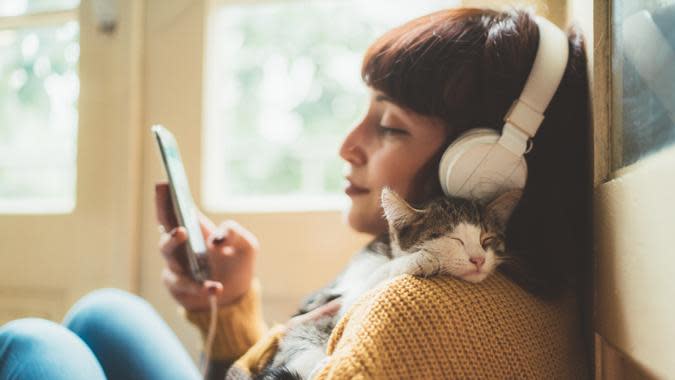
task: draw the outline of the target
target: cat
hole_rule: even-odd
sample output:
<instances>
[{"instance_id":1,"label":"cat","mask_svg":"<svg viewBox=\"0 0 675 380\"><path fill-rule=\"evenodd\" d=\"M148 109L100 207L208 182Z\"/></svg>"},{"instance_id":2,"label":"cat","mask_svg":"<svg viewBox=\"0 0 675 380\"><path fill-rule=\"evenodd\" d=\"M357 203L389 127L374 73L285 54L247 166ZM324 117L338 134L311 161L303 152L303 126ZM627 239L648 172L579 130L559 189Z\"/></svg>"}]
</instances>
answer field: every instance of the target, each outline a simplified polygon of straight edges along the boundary
<instances>
[{"instance_id":1,"label":"cat","mask_svg":"<svg viewBox=\"0 0 675 380\"><path fill-rule=\"evenodd\" d=\"M391 259L381 265L371 268L373 272L361 281L350 286L343 294L342 307L337 315L342 316L364 292L389 279L404 274L426 277L438 275L449 275L473 283L480 282L490 275L505 258L505 235L506 224L522 193L520 190L512 190L502 194L486 205L478 201L452 197L438 197L430 201L421 209L416 209L390 189L384 188L381 195L382 206L389 228Z\"/></svg>"},{"instance_id":2,"label":"cat","mask_svg":"<svg viewBox=\"0 0 675 380\"><path fill-rule=\"evenodd\" d=\"M312 378L314 370L318 369L317 364L326 358L325 350L328 339L336 323L335 315L329 315L318 318L307 323L301 324L289 329L284 336L272 361L254 380L299 380Z\"/></svg>"},{"instance_id":3,"label":"cat","mask_svg":"<svg viewBox=\"0 0 675 380\"><path fill-rule=\"evenodd\" d=\"M492 274L505 257L505 233L506 225L522 194L521 190L513 190L503 193L488 203L451 197L437 197L420 209L416 209L390 189L384 188L381 194L382 207L389 231L387 236L376 239L354 257L344 272L330 285L310 298L301 309L299 313L305 313L340 296L342 303L336 315L323 317L291 328L282 340L276 355L266 369L256 379L309 379L321 368L326 359L325 350L327 341L334 326L364 293L386 281L403 274L427 277L438 275L448 275L476 284Z\"/></svg>"}]
</instances>

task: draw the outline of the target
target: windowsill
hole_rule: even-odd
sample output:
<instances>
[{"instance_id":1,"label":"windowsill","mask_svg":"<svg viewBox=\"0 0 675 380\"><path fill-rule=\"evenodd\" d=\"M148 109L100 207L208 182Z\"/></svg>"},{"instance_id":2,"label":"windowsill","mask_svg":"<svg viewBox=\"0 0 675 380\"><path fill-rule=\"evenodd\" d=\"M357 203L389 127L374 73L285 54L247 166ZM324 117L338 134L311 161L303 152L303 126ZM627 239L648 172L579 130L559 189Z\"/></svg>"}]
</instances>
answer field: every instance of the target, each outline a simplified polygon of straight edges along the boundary
<instances>
[{"instance_id":1,"label":"windowsill","mask_svg":"<svg viewBox=\"0 0 675 380\"><path fill-rule=\"evenodd\" d=\"M51 214L69 214L73 212L75 208L75 203L73 199L51 199L53 200L35 199L3 200L0 199L0 215L32 214L36 215Z\"/></svg>"},{"instance_id":2,"label":"windowsill","mask_svg":"<svg viewBox=\"0 0 675 380\"><path fill-rule=\"evenodd\" d=\"M324 211L340 211L345 209L349 204L349 200L345 195L322 196L292 195L290 196L265 196L241 197L219 202L204 201L204 205L205 211L212 213L278 213L301 212Z\"/></svg>"}]
</instances>

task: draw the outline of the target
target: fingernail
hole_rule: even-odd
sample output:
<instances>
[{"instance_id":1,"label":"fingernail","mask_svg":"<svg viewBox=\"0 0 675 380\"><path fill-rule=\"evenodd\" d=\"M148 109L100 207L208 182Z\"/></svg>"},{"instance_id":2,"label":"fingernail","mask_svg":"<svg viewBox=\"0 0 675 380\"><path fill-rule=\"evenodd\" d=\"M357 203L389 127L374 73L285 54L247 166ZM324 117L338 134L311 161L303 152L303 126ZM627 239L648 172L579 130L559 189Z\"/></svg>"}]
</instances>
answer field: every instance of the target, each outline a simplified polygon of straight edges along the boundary
<instances>
[{"instance_id":1,"label":"fingernail","mask_svg":"<svg viewBox=\"0 0 675 380\"><path fill-rule=\"evenodd\" d=\"M222 233L220 233L213 238L213 243L214 245L218 245L223 244L225 240L225 235Z\"/></svg>"}]
</instances>

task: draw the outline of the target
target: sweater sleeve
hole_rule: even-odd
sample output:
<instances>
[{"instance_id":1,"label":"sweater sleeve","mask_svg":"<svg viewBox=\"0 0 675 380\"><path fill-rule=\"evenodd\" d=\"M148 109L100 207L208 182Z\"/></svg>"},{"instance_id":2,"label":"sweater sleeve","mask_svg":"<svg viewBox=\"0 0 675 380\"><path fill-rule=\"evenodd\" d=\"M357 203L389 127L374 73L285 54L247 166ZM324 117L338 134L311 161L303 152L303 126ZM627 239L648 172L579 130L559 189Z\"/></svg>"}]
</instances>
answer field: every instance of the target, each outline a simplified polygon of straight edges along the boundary
<instances>
[{"instance_id":1,"label":"sweater sleeve","mask_svg":"<svg viewBox=\"0 0 675 380\"><path fill-rule=\"evenodd\" d=\"M262 316L260 297L260 285L258 281L254 280L249 290L235 303L224 307L220 307L217 314L217 323L211 356L213 360L232 362L241 356L262 337L267 329ZM198 328L204 341L207 337L210 315L210 310L196 312L183 310L185 317Z\"/></svg>"}]
</instances>

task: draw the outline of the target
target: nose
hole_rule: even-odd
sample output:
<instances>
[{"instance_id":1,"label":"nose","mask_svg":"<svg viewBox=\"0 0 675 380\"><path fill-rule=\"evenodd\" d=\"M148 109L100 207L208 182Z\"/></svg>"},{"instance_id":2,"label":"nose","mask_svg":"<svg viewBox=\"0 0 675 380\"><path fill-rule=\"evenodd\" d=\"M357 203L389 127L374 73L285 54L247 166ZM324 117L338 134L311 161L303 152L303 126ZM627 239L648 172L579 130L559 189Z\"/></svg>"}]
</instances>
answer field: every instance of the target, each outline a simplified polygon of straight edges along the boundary
<instances>
[{"instance_id":1,"label":"nose","mask_svg":"<svg viewBox=\"0 0 675 380\"><path fill-rule=\"evenodd\" d=\"M361 166L367 162L367 157L362 145L364 139L363 132L363 123L361 123L353 128L345 138L340 148L339 153L342 158L354 166Z\"/></svg>"},{"instance_id":2,"label":"nose","mask_svg":"<svg viewBox=\"0 0 675 380\"><path fill-rule=\"evenodd\" d=\"M477 269L480 269L481 267L485 262L485 258L483 257L472 257L468 260L472 263L476 265Z\"/></svg>"}]
</instances>

